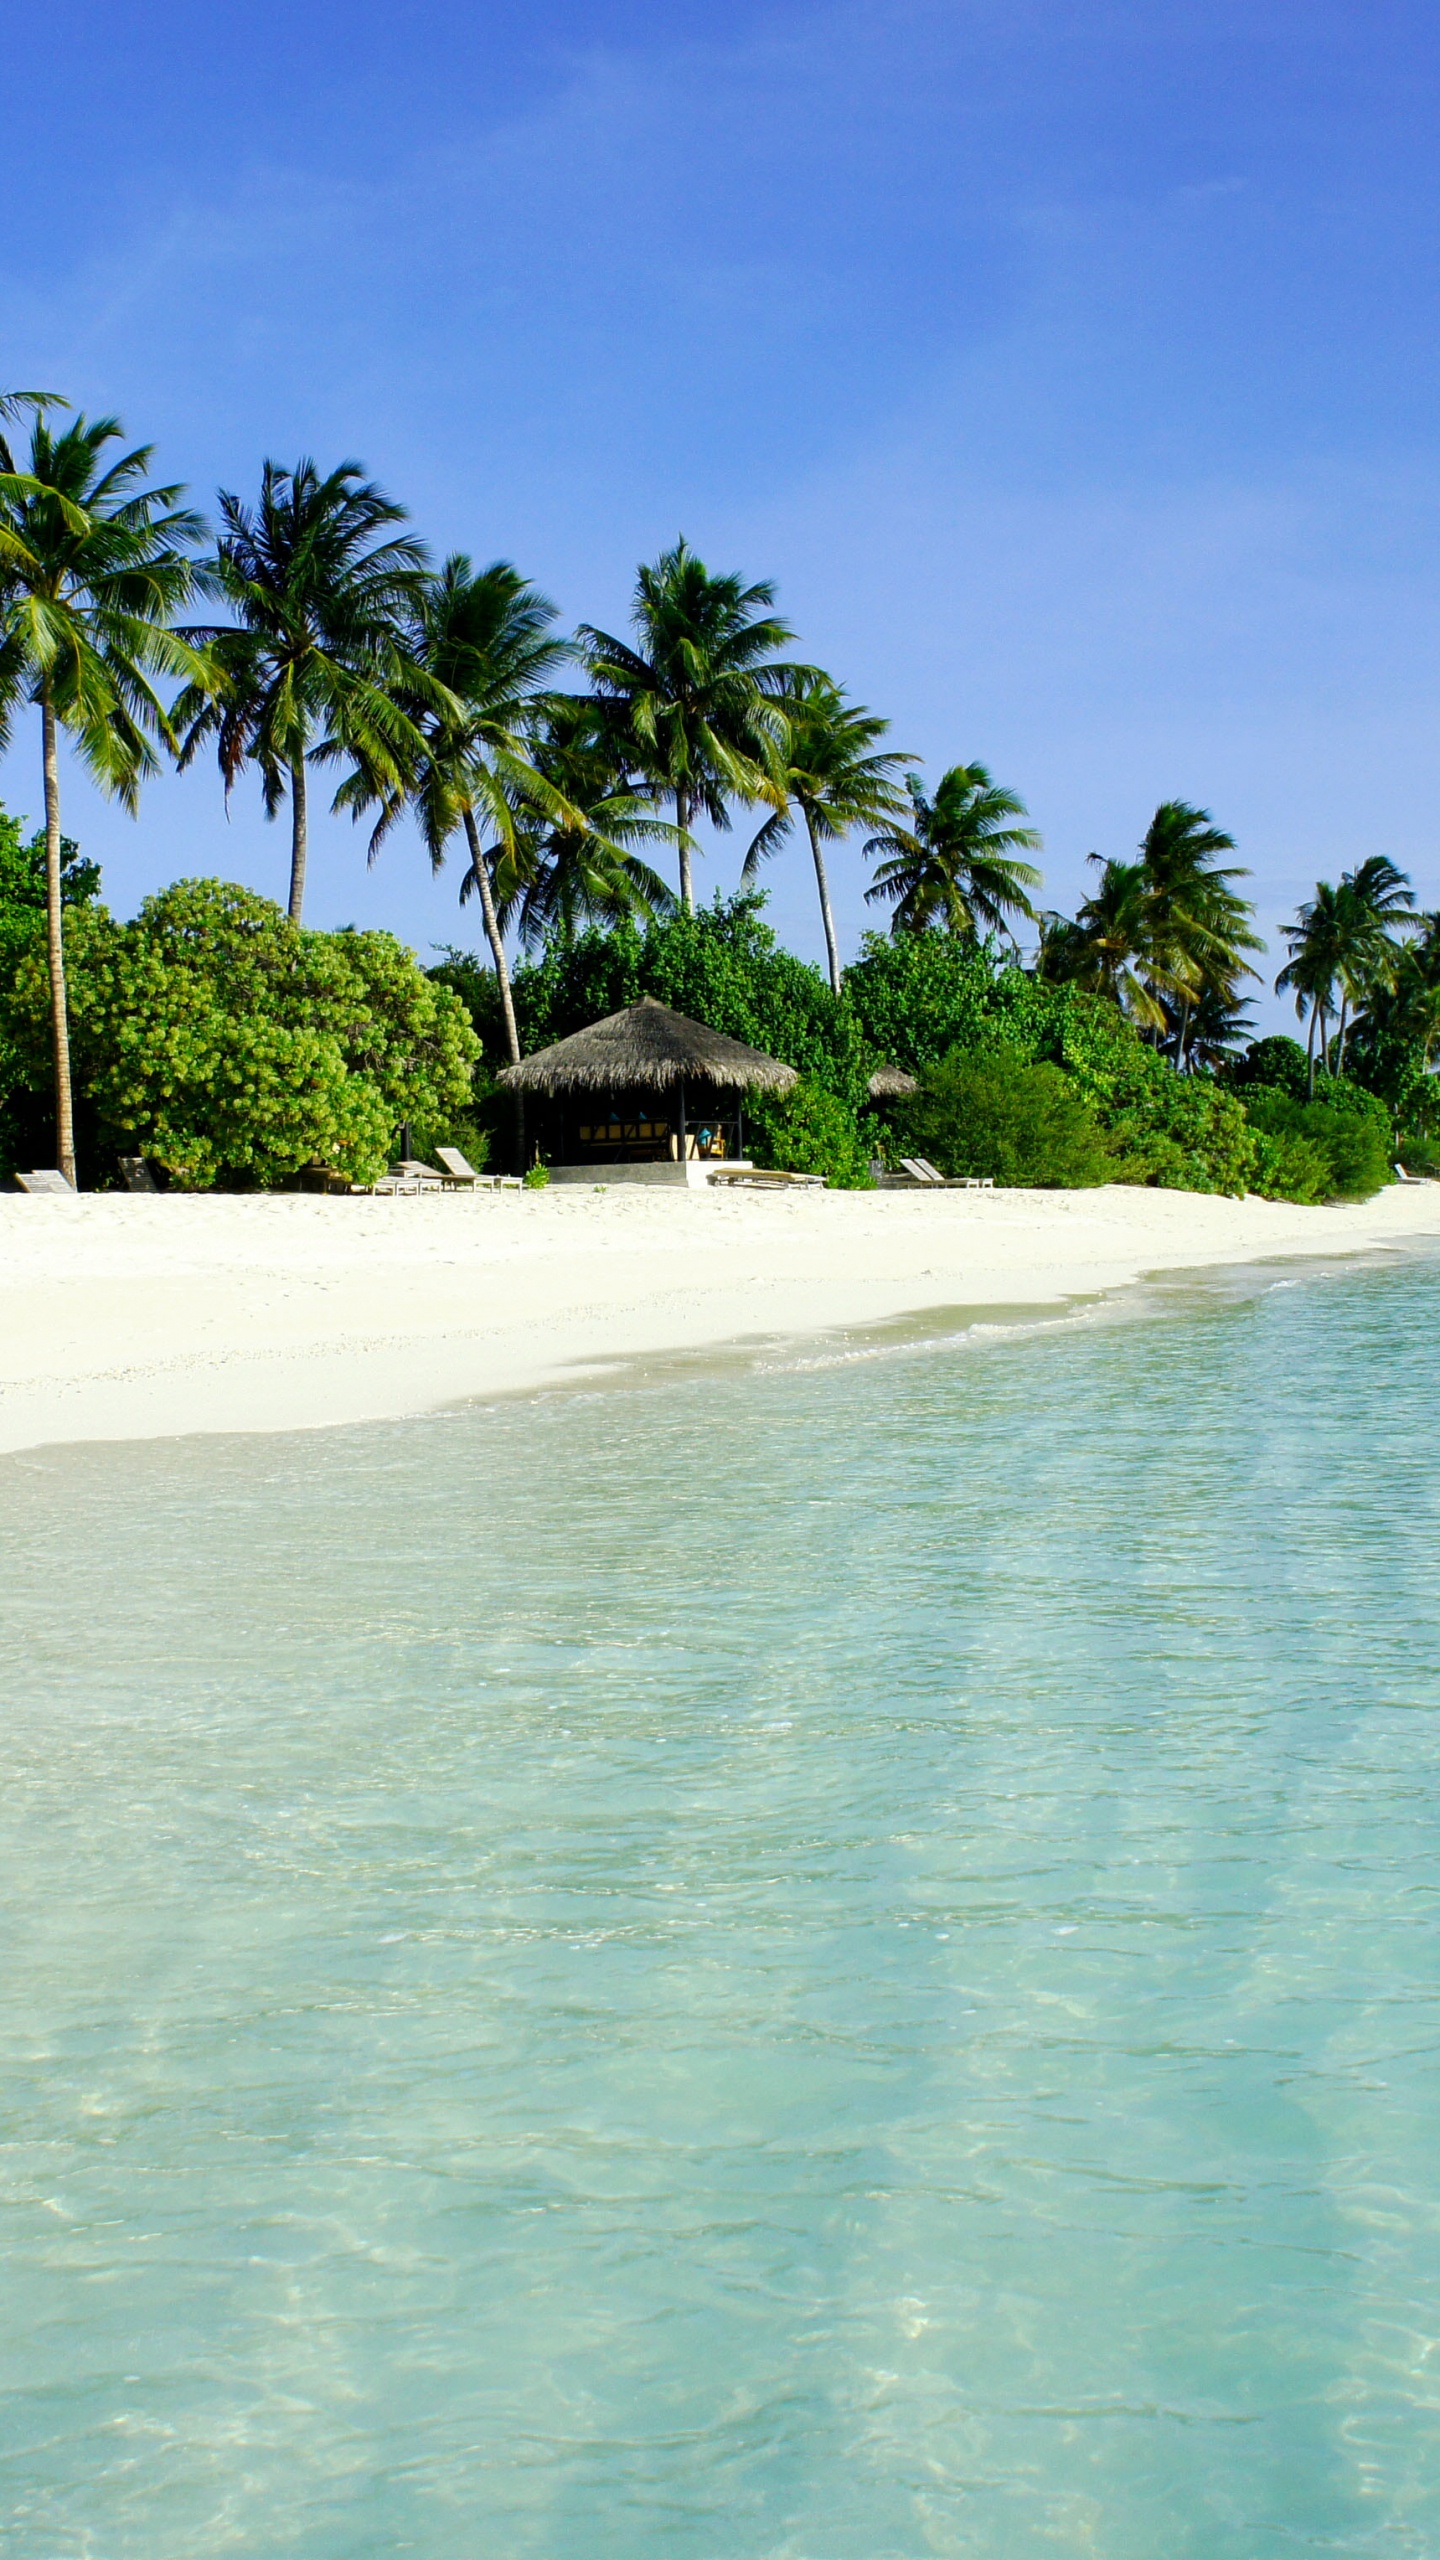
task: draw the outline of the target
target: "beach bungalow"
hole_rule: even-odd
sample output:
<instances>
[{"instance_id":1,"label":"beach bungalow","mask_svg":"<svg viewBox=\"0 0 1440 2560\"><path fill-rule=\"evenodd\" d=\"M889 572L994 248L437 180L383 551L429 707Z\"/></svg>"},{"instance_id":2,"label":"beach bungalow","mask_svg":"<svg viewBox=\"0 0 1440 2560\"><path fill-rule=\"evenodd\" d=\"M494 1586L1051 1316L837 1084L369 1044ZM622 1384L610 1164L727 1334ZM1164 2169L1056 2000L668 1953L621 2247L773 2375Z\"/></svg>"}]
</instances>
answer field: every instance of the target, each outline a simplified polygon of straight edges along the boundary
<instances>
[{"instance_id":1,"label":"beach bungalow","mask_svg":"<svg viewBox=\"0 0 1440 2560\"><path fill-rule=\"evenodd\" d=\"M734 1172L744 1162L743 1100L747 1089L782 1092L796 1083L795 1069L647 997L502 1071L499 1081L524 1099L527 1149L549 1164L552 1180L704 1184L722 1167Z\"/></svg>"}]
</instances>

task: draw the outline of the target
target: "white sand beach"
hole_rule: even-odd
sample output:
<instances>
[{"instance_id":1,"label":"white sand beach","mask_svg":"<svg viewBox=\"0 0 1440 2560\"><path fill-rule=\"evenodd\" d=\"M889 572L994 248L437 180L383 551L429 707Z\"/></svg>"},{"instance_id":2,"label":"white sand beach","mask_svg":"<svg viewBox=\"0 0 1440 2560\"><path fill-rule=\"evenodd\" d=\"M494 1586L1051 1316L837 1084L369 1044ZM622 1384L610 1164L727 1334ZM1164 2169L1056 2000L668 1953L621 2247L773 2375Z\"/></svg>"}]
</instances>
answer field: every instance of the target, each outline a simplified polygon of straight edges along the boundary
<instances>
[{"instance_id":1,"label":"white sand beach","mask_svg":"<svg viewBox=\"0 0 1440 2560\"><path fill-rule=\"evenodd\" d=\"M1440 1239L1440 1187L1391 1188L1367 1205L1315 1208L1116 1187L1094 1192L701 1194L614 1188L374 1200L271 1196L0 1198L0 1450L64 1441L317 1426L424 1410L452 1400L582 1382L634 1358L803 1337L947 1311L1036 1307L1121 1287L1146 1275L1281 1257L1341 1255Z\"/></svg>"}]
</instances>

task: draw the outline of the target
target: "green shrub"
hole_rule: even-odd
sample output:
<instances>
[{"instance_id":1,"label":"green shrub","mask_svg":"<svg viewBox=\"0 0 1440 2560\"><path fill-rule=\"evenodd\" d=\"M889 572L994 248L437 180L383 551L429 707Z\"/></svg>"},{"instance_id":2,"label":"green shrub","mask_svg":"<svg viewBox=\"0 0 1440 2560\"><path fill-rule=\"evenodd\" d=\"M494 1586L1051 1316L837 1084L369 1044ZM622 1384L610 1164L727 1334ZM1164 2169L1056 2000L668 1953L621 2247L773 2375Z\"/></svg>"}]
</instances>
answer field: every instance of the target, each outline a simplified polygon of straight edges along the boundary
<instances>
[{"instance_id":1,"label":"green shrub","mask_svg":"<svg viewBox=\"0 0 1440 2560\"><path fill-rule=\"evenodd\" d=\"M834 1188L850 1189L873 1186L865 1135L854 1112L816 1080L802 1075L787 1094L750 1094L745 1105L746 1151L757 1165L823 1175Z\"/></svg>"},{"instance_id":2,"label":"green shrub","mask_svg":"<svg viewBox=\"0 0 1440 2560\"><path fill-rule=\"evenodd\" d=\"M1268 1196L1307 1201L1322 1199L1362 1199L1370 1197L1391 1178L1388 1116L1372 1096L1341 1094L1338 1087L1308 1105L1277 1088L1255 1087L1244 1096L1249 1124L1266 1143L1254 1186ZM1313 1187L1316 1162L1321 1169L1320 1187Z\"/></svg>"},{"instance_id":3,"label":"green shrub","mask_svg":"<svg viewBox=\"0 0 1440 2560\"><path fill-rule=\"evenodd\" d=\"M1138 1056L1100 1115L1120 1161L1114 1179L1160 1187L1242 1196L1252 1185L1257 1160L1254 1139L1240 1101L1205 1075L1180 1075L1163 1060L1137 1043Z\"/></svg>"},{"instance_id":4,"label":"green shrub","mask_svg":"<svg viewBox=\"0 0 1440 2560\"><path fill-rule=\"evenodd\" d=\"M1269 1035L1250 1044L1243 1056L1223 1070L1227 1081L1242 1087L1260 1085L1285 1091L1295 1100L1305 1101L1311 1067L1306 1052L1299 1042L1286 1035Z\"/></svg>"},{"instance_id":5,"label":"green shrub","mask_svg":"<svg viewBox=\"0 0 1440 2560\"><path fill-rule=\"evenodd\" d=\"M986 1176L1007 1187L1090 1187L1114 1177L1110 1150L1094 1115L1063 1071L1048 1063L1028 1064L1001 1055L975 1056L958 1049L922 1074L919 1090L896 1112L897 1125L908 1152L924 1155L948 1176Z\"/></svg>"},{"instance_id":6,"label":"green shrub","mask_svg":"<svg viewBox=\"0 0 1440 2560\"><path fill-rule=\"evenodd\" d=\"M629 923L558 939L513 972L512 990L522 1049L527 1055L649 995L687 1015L790 1064L860 1113L873 1060L867 1057L860 1025L846 998L836 999L824 975L782 947L762 918L763 894L748 891L689 916L673 915L643 930ZM506 1059L495 974L472 954L453 949L432 975L460 995L492 1066Z\"/></svg>"},{"instance_id":7,"label":"green shrub","mask_svg":"<svg viewBox=\"0 0 1440 2560\"><path fill-rule=\"evenodd\" d=\"M538 1190L549 1186L551 1179L549 1168L544 1164L537 1161L528 1168L522 1178L523 1187L532 1190Z\"/></svg>"},{"instance_id":8,"label":"green shrub","mask_svg":"<svg viewBox=\"0 0 1440 2560\"><path fill-rule=\"evenodd\" d=\"M151 1155L181 1188L266 1187L316 1157L363 1181L382 1173L402 1120L430 1130L471 1105L476 1042L456 997L428 981L411 954L386 933L297 931L277 906L245 890L213 881L188 881L147 900L132 924L120 925L102 907L76 910L67 928L74 1066L103 1150ZM19 965L10 1014L36 1071L43 1074L49 997L42 953Z\"/></svg>"},{"instance_id":9,"label":"green shrub","mask_svg":"<svg viewBox=\"0 0 1440 2560\"><path fill-rule=\"evenodd\" d=\"M1258 1196L1309 1205L1325 1202L1333 1196L1333 1175L1328 1151L1298 1132L1256 1130L1256 1165L1250 1187Z\"/></svg>"}]
</instances>

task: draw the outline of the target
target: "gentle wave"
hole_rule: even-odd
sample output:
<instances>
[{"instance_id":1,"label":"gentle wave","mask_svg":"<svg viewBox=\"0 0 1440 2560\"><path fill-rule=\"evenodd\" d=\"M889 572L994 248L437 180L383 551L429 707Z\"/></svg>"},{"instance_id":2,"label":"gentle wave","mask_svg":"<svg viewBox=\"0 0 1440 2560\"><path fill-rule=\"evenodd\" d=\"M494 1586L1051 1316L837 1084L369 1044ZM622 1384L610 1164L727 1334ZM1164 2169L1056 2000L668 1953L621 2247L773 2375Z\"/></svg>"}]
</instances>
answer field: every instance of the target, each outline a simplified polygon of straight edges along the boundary
<instances>
[{"instance_id":1,"label":"gentle wave","mask_svg":"<svg viewBox=\"0 0 1440 2560\"><path fill-rule=\"evenodd\" d=\"M5 2553L22 2560L499 2553L513 2560L909 2560L920 2554L1233 2560L1300 2551L1426 2557L1440 2546L1440 2204L1434 2160L1440 2003L1440 1605L1435 1584L1440 1269L1423 1261L1159 1285L1124 1304L971 1323L951 1336L769 1350L704 1372L328 1434L43 1452L5 1465L0 1883L8 1950L0 2023Z\"/></svg>"}]
</instances>

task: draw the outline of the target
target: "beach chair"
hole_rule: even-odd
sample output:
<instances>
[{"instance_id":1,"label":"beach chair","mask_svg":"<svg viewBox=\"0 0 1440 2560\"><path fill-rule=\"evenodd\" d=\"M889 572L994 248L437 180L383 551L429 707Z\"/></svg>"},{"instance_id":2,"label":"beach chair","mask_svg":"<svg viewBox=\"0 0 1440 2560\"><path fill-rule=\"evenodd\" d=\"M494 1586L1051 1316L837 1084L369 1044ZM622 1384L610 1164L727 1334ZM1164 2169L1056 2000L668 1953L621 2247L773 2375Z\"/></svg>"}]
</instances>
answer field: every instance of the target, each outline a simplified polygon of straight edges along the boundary
<instances>
[{"instance_id":1,"label":"beach chair","mask_svg":"<svg viewBox=\"0 0 1440 2560\"><path fill-rule=\"evenodd\" d=\"M481 1177L458 1148L438 1146L435 1151L440 1167L442 1184L448 1189L474 1189L478 1187L491 1187L493 1178Z\"/></svg>"},{"instance_id":2,"label":"beach chair","mask_svg":"<svg viewBox=\"0 0 1440 2560\"><path fill-rule=\"evenodd\" d=\"M914 1183L922 1187L945 1187L944 1177L926 1160L913 1157L900 1159L902 1168Z\"/></svg>"},{"instance_id":3,"label":"beach chair","mask_svg":"<svg viewBox=\"0 0 1440 2560\"><path fill-rule=\"evenodd\" d=\"M1415 1187L1428 1187L1426 1177L1417 1177L1409 1174L1400 1163L1396 1162L1392 1168L1399 1183Z\"/></svg>"},{"instance_id":4,"label":"beach chair","mask_svg":"<svg viewBox=\"0 0 1440 2560\"><path fill-rule=\"evenodd\" d=\"M23 1192L34 1195L55 1195L69 1197L75 1196L74 1188L59 1169L36 1169L29 1172L17 1172L15 1179Z\"/></svg>"},{"instance_id":5,"label":"beach chair","mask_svg":"<svg viewBox=\"0 0 1440 2560\"><path fill-rule=\"evenodd\" d=\"M126 1190L131 1193L158 1195L158 1188L147 1162L142 1156L120 1158L120 1169Z\"/></svg>"}]
</instances>

